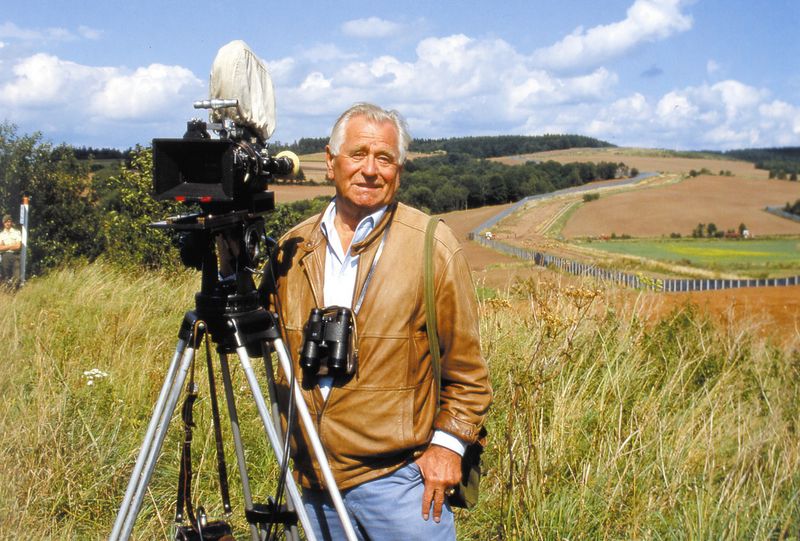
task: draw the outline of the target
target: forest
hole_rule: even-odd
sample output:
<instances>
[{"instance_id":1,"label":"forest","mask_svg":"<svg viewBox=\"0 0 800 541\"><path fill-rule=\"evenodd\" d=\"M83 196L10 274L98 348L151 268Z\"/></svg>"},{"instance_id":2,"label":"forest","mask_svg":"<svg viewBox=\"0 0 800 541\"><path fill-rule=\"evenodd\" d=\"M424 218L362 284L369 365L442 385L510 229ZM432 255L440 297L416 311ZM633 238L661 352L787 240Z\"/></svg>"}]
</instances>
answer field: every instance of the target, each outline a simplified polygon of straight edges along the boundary
<instances>
[{"instance_id":1,"label":"forest","mask_svg":"<svg viewBox=\"0 0 800 541\"><path fill-rule=\"evenodd\" d=\"M540 162L530 161L512 166L484 159L477 159L465 154L450 153L439 156L411 160L406 163L398 196L400 201L433 213L440 213L476 207L514 202L531 195L549 192L598 180L604 180L637 175L638 171L628 168L625 164L612 162L563 164L553 161Z\"/></svg>"},{"instance_id":2,"label":"forest","mask_svg":"<svg viewBox=\"0 0 800 541\"><path fill-rule=\"evenodd\" d=\"M726 156L754 163L756 168L770 171L770 178L787 179L797 181L797 176L800 171L800 147L782 147L780 148L742 149L729 151L722 153Z\"/></svg>"}]
</instances>

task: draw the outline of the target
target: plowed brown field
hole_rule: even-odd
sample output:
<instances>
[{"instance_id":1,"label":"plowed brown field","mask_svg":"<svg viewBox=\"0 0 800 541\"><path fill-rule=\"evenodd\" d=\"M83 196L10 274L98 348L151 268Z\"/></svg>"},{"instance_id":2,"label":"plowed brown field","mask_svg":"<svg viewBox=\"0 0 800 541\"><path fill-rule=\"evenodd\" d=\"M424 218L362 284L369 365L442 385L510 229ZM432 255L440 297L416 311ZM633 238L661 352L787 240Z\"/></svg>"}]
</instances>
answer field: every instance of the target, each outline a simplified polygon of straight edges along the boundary
<instances>
[{"instance_id":1,"label":"plowed brown field","mask_svg":"<svg viewBox=\"0 0 800 541\"><path fill-rule=\"evenodd\" d=\"M665 172L688 173L692 170L699 171L705 167L715 175L722 171L730 171L733 175L744 178L763 179L768 179L768 172L764 170L758 170L752 163L729 159L703 158L683 158L669 156L657 150L616 148L606 149L574 149L544 152L511 157L497 158L495 160L511 165L522 163L528 160L535 160L539 161L554 160L560 163L579 162L621 162L642 172Z\"/></svg>"},{"instance_id":2,"label":"plowed brown field","mask_svg":"<svg viewBox=\"0 0 800 541\"><path fill-rule=\"evenodd\" d=\"M783 234L800 234L800 223L785 219L764 211L765 206L781 206L800 199L800 182L720 176L698 176L673 184L610 194L582 206L573 214L560 233L567 239L579 237L596 237L613 233L642 237L667 236L673 232L688 236L699 223L714 223L720 230L737 229L742 222L756 236Z\"/></svg>"},{"instance_id":3,"label":"plowed brown field","mask_svg":"<svg viewBox=\"0 0 800 541\"><path fill-rule=\"evenodd\" d=\"M307 199L312 199L318 196L322 196L333 197L335 190L333 184L328 184L315 186L310 185L276 184L272 184L268 188L273 191L275 195L275 203L287 203Z\"/></svg>"}]
</instances>

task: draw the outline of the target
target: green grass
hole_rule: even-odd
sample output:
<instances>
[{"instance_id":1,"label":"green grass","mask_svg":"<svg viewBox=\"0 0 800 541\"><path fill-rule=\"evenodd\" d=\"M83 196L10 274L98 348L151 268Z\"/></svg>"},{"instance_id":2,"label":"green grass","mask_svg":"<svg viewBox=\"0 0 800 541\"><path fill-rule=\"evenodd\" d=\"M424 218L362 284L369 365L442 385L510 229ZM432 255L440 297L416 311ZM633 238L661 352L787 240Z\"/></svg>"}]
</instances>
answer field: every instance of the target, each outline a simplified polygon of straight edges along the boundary
<instances>
[{"instance_id":1,"label":"green grass","mask_svg":"<svg viewBox=\"0 0 800 541\"><path fill-rule=\"evenodd\" d=\"M690 309L683 309L655 321L643 301L615 311L603 291L528 280L509 292L493 292L481 301L481 333L494 389L480 505L470 512L459 511L459 539L799 539L800 516L800 351L758 340L747 326L716 327ZM0 537L11 539L106 539L176 341L177 327L198 286L196 275L169 276L123 273L99 264L60 271L32 281L14 297L0 292L0 353L5 363L0 409ZM170 539L181 427L174 421L134 532L134 539ZM271 494L275 473L259 422L237 371L234 375L254 494L259 499ZM195 466L202 474L195 492L214 518L221 514L213 478L213 444L204 397L196 407ZM234 513L231 519L239 538L245 537L238 477L229 448ZM84 372L96 368L107 374L90 384Z\"/></svg>"},{"instance_id":2,"label":"green grass","mask_svg":"<svg viewBox=\"0 0 800 541\"><path fill-rule=\"evenodd\" d=\"M545 235L553 237L561 237L561 232L571 218L584 203L579 201L575 201L552 223L544 233Z\"/></svg>"},{"instance_id":3,"label":"green grass","mask_svg":"<svg viewBox=\"0 0 800 541\"><path fill-rule=\"evenodd\" d=\"M763 239L741 240L726 239L632 240L593 241L589 243L581 243L592 248L623 255L631 255L664 262L681 263L719 270L742 271L758 271L774 269L800 269L800 238L780 238L778 239Z\"/></svg>"}]
</instances>

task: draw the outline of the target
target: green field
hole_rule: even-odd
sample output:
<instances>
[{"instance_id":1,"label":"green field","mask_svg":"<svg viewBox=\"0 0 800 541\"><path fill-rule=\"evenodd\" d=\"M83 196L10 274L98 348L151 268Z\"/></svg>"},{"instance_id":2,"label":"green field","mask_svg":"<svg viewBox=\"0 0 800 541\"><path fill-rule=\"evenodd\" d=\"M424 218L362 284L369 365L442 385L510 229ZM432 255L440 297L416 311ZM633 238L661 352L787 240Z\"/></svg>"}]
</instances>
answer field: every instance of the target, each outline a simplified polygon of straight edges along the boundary
<instances>
[{"instance_id":1,"label":"green field","mask_svg":"<svg viewBox=\"0 0 800 541\"><path fill-rule=\"evenodd\" d=\"M641 240L632 239L583 242L582 245L616 254L635 256L665 262L684 264L700 267L723 270L756 271L787 269L800 269L800 239L794 238L741 240L709 239Z\"/></svg>"}]
</instances>

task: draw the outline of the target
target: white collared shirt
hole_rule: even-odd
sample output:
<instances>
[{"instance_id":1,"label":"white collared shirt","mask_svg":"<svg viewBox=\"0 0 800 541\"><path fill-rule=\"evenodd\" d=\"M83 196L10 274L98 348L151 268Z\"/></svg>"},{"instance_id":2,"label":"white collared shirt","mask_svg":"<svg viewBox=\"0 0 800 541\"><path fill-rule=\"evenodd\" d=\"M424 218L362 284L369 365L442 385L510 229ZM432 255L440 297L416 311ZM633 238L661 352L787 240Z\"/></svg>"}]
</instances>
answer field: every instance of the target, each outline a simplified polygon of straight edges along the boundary
<instances>
[{"instance_id":1,"label":"white collared shirt","mask_svg":"<svg viewBox=\"0 0 800 541\"><path fill-rule=\"evenodd\" d=\"M353 255L349 246L345 252L335 226L334 221L336 213L336 202L334 198L324 212L321 224L321 229L327 240L323 294L325 306L341 306L353 309L358 263L360 255ZM351 245L364 240L373 230L375 225L379 223L388 207L384 206L360 221L354 233ZM445 447L463 456L466 445L459 438L438 430L434 432L432 443ZM319 386L323 397L327 399L334 379L328 375L319 378Z\"/></svg>"}]
</instances>

